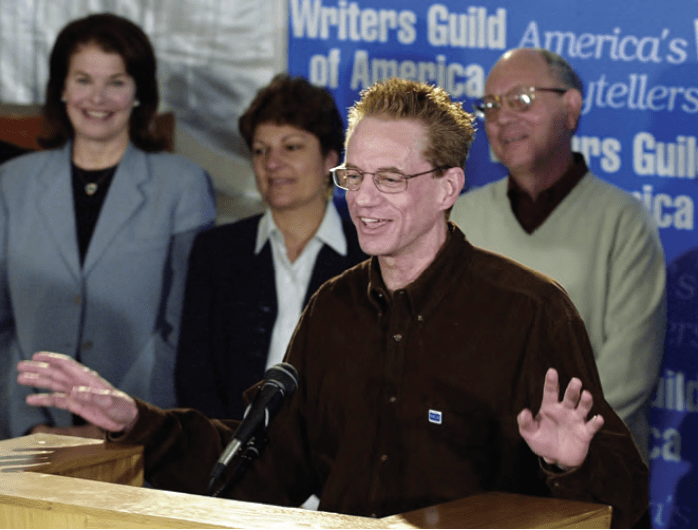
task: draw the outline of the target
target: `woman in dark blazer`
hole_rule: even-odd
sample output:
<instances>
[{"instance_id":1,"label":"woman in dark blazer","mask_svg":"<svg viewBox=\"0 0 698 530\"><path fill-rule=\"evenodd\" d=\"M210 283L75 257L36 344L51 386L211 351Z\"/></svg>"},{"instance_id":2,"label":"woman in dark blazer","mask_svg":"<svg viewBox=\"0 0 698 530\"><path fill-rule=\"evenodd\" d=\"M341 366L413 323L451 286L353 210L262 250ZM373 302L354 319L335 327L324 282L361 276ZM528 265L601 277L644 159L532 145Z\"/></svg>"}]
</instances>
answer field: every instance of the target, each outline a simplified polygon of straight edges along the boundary
<instances>
[{"instance_id":1,"label":"woman in dark blazer","mask_svg":"<svg viewBox=\"0 0 698 530\"><path fill-rule=\"evenodd\" d=\"M281 360L300 313L310 297L322 283L366 258L360 249L352 222L341 219L331 199L333 190L329 170L338 164L344 141L344 126L331 94L303 79L279 75L266 87L261 90L239 121L240 131L251 151L256 183L267 207L264 214L214 228L198 236L191 253L176 367L176 381L179 406L195 408L213 417L240 418L244 411L243 391L263 378L266 368Z\"/></svg>"},{"instance_id":2,"label":"woman in dark blazer","mask_svg":"<svg viewBox=\"0 0 698 530\"><path fill-rule=\"evenodd\" d=\"M15 158L0 167L0 248L2 263L0 282L0 355L11 360L11 366L41 350L64 352L114 381L120 389L167 406L175 405L174 363L188 257L195 235L215 219L215 205L210 180L200 166L164 151L165 142L156 137L151 126L158 104L155 59L149 40L140 28L126 19L110 14L97 14L71 22L60 33L52 50L44 113L54 132L41 141L45 150ZM91 425L73 425L71 414L27 406L24 398L32 390L17 385L13 369L6 374L11 395L9 408L11 436L47 431L74 435L101 436L100 430Z\"/></svg>"}]
</instances>

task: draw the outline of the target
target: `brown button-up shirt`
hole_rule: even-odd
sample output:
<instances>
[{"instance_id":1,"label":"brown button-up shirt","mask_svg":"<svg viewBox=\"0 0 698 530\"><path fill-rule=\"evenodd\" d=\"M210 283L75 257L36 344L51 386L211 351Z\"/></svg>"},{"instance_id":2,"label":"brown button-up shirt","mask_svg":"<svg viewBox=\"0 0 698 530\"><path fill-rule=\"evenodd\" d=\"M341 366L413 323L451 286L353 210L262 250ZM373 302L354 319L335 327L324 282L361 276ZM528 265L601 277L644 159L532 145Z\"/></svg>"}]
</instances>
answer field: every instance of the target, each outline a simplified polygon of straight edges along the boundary
<instances>
[{"instance_id":1,"label":"brown button-up shirt","mask_svg":"<svg viewBox=\"0 0 698 530\"><path fill-rule=\"evenodd\" d=\"M308 303L286 357L300 372L299 389L271 421L268 447L229 495L236 498L286 505L299 505L309 494L319 492L321 510L357 515L385 516L489 491L504 491L612 504L614 526L634 525L648 505L648 473L624 425L604 400L592 353L582 322L565 293L552 281L503 257L472 247L455 225L450 225L448 239L432 264L413 284L390 295L382 280L377 259L366 261L325 284ZM139 403L140 418L126 440L146 444L146 477L154 486L200 493L205 490L213 464L232 435L233 423L211 421L192 411L162 412ZM550 366L557 368L564 387L572 376L578 376L594 398L593 414L602 413L606 424L595 437L584 465L574 472L557 475L546 474L518 431L516 416L524 408L539 409L545 373Z\"/></svg>"}]
</instances>

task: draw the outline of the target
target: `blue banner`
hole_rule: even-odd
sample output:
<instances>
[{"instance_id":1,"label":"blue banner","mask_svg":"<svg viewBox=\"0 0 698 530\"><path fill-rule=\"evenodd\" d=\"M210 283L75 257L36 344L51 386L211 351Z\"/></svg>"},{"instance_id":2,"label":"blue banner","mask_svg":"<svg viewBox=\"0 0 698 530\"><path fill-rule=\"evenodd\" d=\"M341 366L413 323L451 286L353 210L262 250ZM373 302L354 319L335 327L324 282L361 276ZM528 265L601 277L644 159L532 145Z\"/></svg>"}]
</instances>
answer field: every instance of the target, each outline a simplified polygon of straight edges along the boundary
<instances>
[{"instance_id":1,"label":"blue banner","mask_svg":"<svg viewBox=\"0 0 698 530\"><path fill-rule=\"evenodd\" d=\"M289 73L301 75L332 92L341 110L350 107L363 89L380 80L395 76L439 84L468 109L483 93L487 72L505 50L517 47L543 47L564 56L580 74L585 87L582 115L573 147L584 154L593 173L633 194L649 209L659 228L669 268L668 295L669 304L667 341L661 381L653 403L650 501L654 527L698 527L698 359L698 243L694 235L698 166L698 4L695 0L612 2L601 0L533 0L525 3L509 0L468 4L458 0L446 0L436 3L398 0L289 0ZM491 160L483 123L466 167L467 186L477 187L507 175L504 167Z\"/></svg>"}]
</instances>

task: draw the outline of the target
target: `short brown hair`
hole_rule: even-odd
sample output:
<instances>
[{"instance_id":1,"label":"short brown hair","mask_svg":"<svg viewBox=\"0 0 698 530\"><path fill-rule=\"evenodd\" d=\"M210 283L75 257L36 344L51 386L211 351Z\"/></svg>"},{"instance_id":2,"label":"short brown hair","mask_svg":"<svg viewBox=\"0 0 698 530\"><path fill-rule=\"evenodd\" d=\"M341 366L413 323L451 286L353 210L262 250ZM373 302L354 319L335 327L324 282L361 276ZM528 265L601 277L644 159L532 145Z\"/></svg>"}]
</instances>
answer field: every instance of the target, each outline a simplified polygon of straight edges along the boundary
<instances>
[{"instance_id":1,"label":"short brown hair","mask_svg":"<svg viewBox=\"0 0 698 530\"><path fill-rule=\"evenodd\" d=\"M461 103L453 102L445 90L428 84L407 80L394 78L378 83L361 92L361 99L349 110L349 126L347 132L348 140L359 121L365 117L376 117L392 119L413 119L422 123L427 130L428 142L423 155L435 167L443 166L464 168L470 147L474 139L475 132L473 115L463 110Z\"/></svg>"},{"instance_id":2,"label":"short brown hair","mask_svg":"<svg viewBox=\"0 0 698 530\"><path fill-rule=\"evenodd\" d=\"M291 77L286 74L277 74L269 84L258 91L254 99L239 120L239 130L248 147L251 149L255 128L262 123L273 123L277 125L290 125L311 133L319 140L321 151L324 156L335 150L339 156L343 152L345 132L343 122L333 97L327 90L313 85L303 77Z\"/></svg>"},{"instance_id":3,"label":"short brown hair","mask_svg":"<svg viewBox=\"0 0 698 530\"><path fill-rule=\"evenodd\" d=\"M166 147L167 141L155 132L153 121L159 104L159 97L156 76L156 60L152 46L147 36L136 24L125 18L109 13L101 13L74 20L63 28L57 38L51 53L44 114L52 131L51 135L39 139L40 146L49 148L63 145L74 136L74 131L62 100L62 96L71 58L82 46L94 44L107 53L118 53L123 60L126 71L134 80L136 87L136 95L139 105L132 110L129 123L130 140L138 147L146 151L159 151Z\"/></svg>"}]
</instances>

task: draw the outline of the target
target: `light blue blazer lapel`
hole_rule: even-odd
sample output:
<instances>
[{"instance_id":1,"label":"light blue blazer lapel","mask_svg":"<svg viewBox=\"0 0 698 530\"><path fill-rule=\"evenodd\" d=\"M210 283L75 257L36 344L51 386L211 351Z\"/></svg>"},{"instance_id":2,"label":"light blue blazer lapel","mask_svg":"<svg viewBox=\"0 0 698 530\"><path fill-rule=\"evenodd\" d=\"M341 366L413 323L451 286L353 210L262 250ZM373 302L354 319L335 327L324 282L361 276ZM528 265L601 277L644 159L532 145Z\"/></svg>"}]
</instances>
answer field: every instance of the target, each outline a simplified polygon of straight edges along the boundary
<instances>
[{"instance_id":1,"label":"light blue blazer lapel","mask_svg":"<svg viewBox=\"0 0 698 530\"><path fill-rule=\"evenodd\" d=\"M43 218L50 234L68 268L77 281L81 276L77 240L72 185L71 162L71 152L72 146L70 142L61 149L54 152L50 161L44 167L38 178L40 187L37 208L39 213Z\"/></svg>"},{"instance_id":2,"label":"light blue blazer lapel","mask_svg":"<svg viewBox=\"0 0 698 530\"><path fill-rule=\"evenodd\" d=\"M83 274L87 275L108 248L117 234L139 208L146 198L140 187L149 177L146 155L130 144L119 164L101 210L85 259L83 267Z\"/></svg>"}]
</instances>

